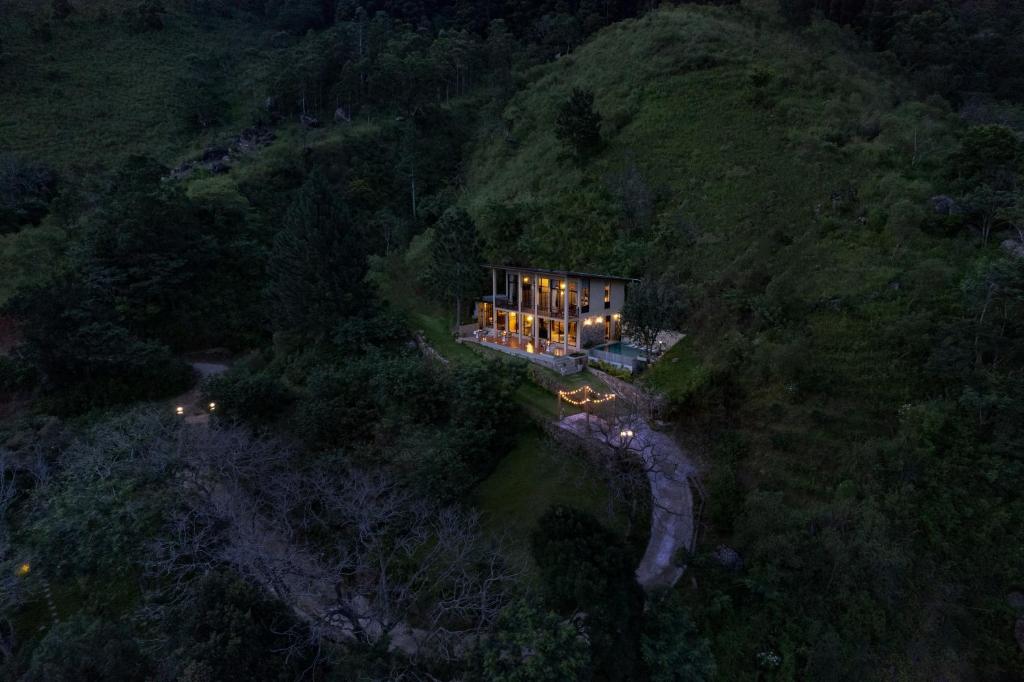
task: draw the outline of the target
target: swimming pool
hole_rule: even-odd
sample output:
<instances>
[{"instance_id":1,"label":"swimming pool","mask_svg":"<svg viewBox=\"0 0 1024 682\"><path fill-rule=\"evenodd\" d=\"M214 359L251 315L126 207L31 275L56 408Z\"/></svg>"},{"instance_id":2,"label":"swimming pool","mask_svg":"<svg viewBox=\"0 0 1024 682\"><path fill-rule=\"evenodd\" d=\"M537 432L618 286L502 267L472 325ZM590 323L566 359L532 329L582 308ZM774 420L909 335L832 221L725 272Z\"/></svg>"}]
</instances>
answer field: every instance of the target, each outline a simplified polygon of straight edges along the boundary
<instances>
[{"instance_id":1,"label":"swimming pool","mask_svg":"<svg viewBox=\"0 0 1024 682\"><path fill-rule=\"evenodd\" d=\"M619 355L630 358L643 357L643 350L631 345L620 342L614 342L595 347L595 350Z\"/></svg>"}]
</instances>

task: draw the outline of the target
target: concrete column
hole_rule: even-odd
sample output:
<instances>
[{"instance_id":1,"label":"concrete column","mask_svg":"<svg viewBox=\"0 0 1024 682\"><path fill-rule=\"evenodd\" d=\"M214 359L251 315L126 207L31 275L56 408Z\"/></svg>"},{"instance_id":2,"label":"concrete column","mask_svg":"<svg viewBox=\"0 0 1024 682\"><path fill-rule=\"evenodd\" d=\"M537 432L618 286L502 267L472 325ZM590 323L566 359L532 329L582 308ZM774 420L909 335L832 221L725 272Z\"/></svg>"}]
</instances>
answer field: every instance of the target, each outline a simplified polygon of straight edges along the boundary
<instances>
[{"instance_id":1,"label":"concrete column","mask_svg":"<svg viewBox=\"0 0 1024 682\"><path fill-rule=\"evenodd\" d=\"M533 306L533 316L532 327L533 341L535 352L539 350L539 328L538 305L539 282L537 276L531 276L531 287Z\"/></svg>"},{"instance_id":2,"label":"concrete column","mask_svg":"<svg viewBox=\"0 0 1024 682\"><path fill-rule=\"evenodd\" d=\"M567 277L564 281L565 289L562 294L563 304L563 346L565 355L568 355L569 349L569 337L568 333L569 319L569 281Z\"/></svg>"},{"instance_id":3,"label":"concrete column","mask_svg":"<svg viewBox=\"0 0 1024 682\"><path fill-rule=\"evenodd\" d=\"M492 319L493 335L497 338L498 334L497 323L497 309L496 305L497 289L497 268L492 268Z\"/></svg>"},{"instance_id":4,"label":"concrete column","mask_svg":"<svg viewBox=\"0 0 1024 682\"><path fill-rule=\"evenodd\" d=\"M522 348L522 331L523 325L522 302L522 294L523 290L522 281L522 273L517 273L517 336L520 348Z\"/></svg>"}]
</instances>

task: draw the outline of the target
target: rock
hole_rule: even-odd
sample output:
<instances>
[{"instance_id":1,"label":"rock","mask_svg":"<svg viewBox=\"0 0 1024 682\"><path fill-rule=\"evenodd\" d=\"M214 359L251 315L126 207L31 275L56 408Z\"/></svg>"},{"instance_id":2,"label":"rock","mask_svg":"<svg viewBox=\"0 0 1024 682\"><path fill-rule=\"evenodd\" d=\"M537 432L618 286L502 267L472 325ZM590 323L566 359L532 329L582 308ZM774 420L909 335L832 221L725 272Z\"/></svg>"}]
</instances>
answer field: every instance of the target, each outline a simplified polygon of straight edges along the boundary
<instances>
[{"instance_id":1,"label":"rock","mask_svg":"<svg viewBox=\"0 0 1024 682\"><path fill-rule=\"evenodd\" d=\"M306 128L317 128L321 125L320 121L316 117L305 114L300 114L299 121L302 126Z\"/></svg>"},{"instance_id":2,"label":"rock","mask_svg":"<svg viewBox=\"0 0 1024 682\"><path fill-rule=\"evenodd\" d=\"M953 198L945 195L932 196L929 202L934 213L941 215L953 215L961 212L961 208Z\"/></svg>"},{"instance_id":3,"label":"rock","mask_svg":"<svg viewBox=\"0 0 1024 682\"><path fill-rule=\"evenodd\" d=\"M224 159L215 161L204 165L205 168L215 175L225 173L229 171L232 165L228 161L229 157L224 157Z\"/></svg>"},{"instance_id":4,"label":"rock","mask_svg":"<svg viewBox=\"0 0 1024 682\"><path fill-rule=\"evenodd\" d=\"M719 545L711 555L712 559L731 572L739 572L743 570L744 566L744 562L738 551L726 545Z\"/></svg>"},{"instance_id":5,"label":"rock","mask_svg":"<svg viewBox=\"0 0 1024 682\"><path fill-rule=\"evenodd\" d=\"M335 109L334 115L334 119L335 123L346 123L351 122L351 117L343 107L339 107Z\"/></svg>"},{"instance_id":6,"label":"rock","mask_svg":"<svg viewBox=\"0 0 1024 682\"><path fill-rule=\"evenodd\" d=\"M1024 593L1017 591L1008 592L1006 599L1007 604L1016 612L1020 615L1024 616Z\"/></svg>"},{"instance_id":7,"label":"rock","mask_svg":"<svg viewBox=\"0 0 1024 682\"><path fill-rule=\"evenodd\" d=\"M1024 651L1024 617L1017 619L1015 624L1014 633L1015 638L1019 647Z\"/></svg>"},{"instance_id":8,"label":"rock","mask_svg":"<svg viewBox=\"0 0 1024 682\"><path fill-rule=\"evenodd\" d=\"M179 180L186 178L191 175L195 168L195 163L192 161L186 161L170 171L170 176L172 179Z\"/></svg>"},{"instance_id":9,"label":"rock","mask_svg":"<svg viewBox=\"0 0 1024 682\"><path fill-rule=\"evenodd\" d=\"M1001 242L1001 247L1010 255L1016 258L1024 258L1024 242L1012 239L1008 239Z\"/></svg>"},{"instance_id":10,"label":"rock","mask_svg":"<svg viewBox=\"0 0 1024 682\"><path fill-rule=\"evenodd\" d=\"M199 160L206 162L211 162L217 160L221 160L227 157L229 152L226 147L216 146L205 148Z\"/></svg>"}]
</instances>

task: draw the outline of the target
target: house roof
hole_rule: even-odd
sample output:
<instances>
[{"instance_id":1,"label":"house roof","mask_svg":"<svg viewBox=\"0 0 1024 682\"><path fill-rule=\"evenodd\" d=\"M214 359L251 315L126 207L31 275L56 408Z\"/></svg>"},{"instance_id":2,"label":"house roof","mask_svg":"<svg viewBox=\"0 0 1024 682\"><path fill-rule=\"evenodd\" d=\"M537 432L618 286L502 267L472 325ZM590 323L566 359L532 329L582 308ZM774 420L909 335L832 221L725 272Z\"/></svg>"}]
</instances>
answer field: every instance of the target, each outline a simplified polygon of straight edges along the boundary
<instances>
[{"instance_id":1,"label":"house roof","mask_svg":"<svg viewBox=\"0 0 1024 682\"><path fill-rule=\"evenodd\" d=\"M635 278L625 277L613 275L554 269L550 269L504 265L485 264L481 266L490 269L497 269L529 273L537 275L551 275L566 278L581 278L600 279L624 281L639 281Z\"/></svg>"}]
</instances>

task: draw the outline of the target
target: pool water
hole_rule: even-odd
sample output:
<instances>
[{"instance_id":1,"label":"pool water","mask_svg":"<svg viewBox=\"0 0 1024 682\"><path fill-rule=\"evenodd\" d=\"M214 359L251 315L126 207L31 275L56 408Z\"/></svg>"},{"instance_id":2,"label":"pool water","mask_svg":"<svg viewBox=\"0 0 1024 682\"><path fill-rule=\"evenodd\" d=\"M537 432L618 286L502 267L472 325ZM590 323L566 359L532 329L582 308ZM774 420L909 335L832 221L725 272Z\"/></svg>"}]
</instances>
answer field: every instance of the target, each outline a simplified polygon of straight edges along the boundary
<instances>
[{"instance_id":1,"label":"pool water","mask_svg":"<svg viewBox=\"0 0 1024 682\"><path fill-rule=\"evenodd\" d=\"M620 342L615 342L595 347L595 350L611 353L633 358L638 357L642 357L643 353L642 350L634 346Z\"/></svg>"}]
</instances>

